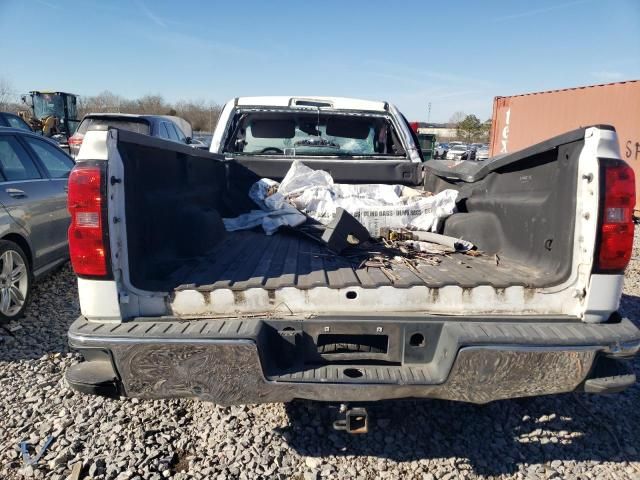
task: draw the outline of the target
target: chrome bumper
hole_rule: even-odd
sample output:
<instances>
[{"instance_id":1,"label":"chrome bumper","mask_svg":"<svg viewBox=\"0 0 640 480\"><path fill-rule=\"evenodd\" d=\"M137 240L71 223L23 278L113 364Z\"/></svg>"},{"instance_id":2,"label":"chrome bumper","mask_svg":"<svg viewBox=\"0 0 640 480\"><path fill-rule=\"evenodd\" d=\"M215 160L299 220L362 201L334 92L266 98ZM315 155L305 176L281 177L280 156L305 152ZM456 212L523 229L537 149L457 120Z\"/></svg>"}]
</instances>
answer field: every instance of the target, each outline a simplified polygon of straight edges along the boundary
<instances>
[{"instance_id":1,"label":"chrome bumper","mask_svg":"<svg viewBox=\"0 0 640 480\"><path fill-rule=\"evenodd\" d=\"M448 321L440 319L425 321L360 320L354 323L347 320L304 320L296 323L299 331L311 338L327 324L362 330L381 328L394 339L393 325L405 325L395 329L403 362L375 362L368 364L345 362L309 365L298 362L283 368L275 365L269 353L281 330L292 321L274 322L259 320L224 320L134 322L122 324L98 324L80 319L72 325L69 336L71 346L81 351L87 360L71 368L67 375L70 384L80 390L91 393L92 363L101 370L100 383L112 382L119 394L148 399L180 397L193 397L221 404L285 402L298 398L325 401L357 402L405 398L433 398L482 403L500 399L560 393L584 388L592 378L599 358L618 358L635 354L640 346L640 332L628 319L614 325L596 325L550 322L525 322L513 323ZM432 339L437 343L423 359L406 356L405 333L426 327L431 324ZM634 382L636 378L627 374L622 385L619 380L612 382L618 391ZM112 378L104 374L106 364L112 365ZM266 331L274 328L277 336L272 336Z\"/></svg>"}]
</instances>

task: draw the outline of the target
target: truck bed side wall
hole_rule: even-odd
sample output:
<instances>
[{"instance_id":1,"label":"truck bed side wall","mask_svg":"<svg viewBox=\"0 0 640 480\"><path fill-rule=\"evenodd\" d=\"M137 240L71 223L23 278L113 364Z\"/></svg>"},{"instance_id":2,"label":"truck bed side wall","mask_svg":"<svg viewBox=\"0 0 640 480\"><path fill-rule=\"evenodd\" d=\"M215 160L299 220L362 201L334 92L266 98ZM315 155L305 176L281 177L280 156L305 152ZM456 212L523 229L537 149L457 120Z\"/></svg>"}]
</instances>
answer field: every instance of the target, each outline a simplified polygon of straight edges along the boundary
<instances>
[{"instance_id":1,"label":"truck bed side wall","mask_svg":"<svg viewBox=\"0 0 640 480\"><path fill-rule=\"evenodd\" d=\"M223 239L226 233L222 220L223 216L229 213L230 207L225 195L227 190L225 164L206 154L188 154L165 148L121 141L118 146L125 168L125 184L128 248L131 282L139 288L151 287L145 282L151 278L161 278L168 273L156 269L162 264L171 271L185 259L202 255Z\"/></svg>"},{"instance_id":2,"label":"truck bed side wall","mask_svg":"<svg viewBox=\"0 0 640 480\"><path fill-rule=\"evenodd\" d=\"M502 257L506 267L508 258L523 260L529 265L538 267L539 274L530 279L531 286L546 286L558 284L567 279L570 274L575 220L578 158L583 145L582 141L569 143L519 160L490 173L478 182L452 184L437 177L429 176L426 182L427 189L437 192L446 188L458 188L464 201L459 205L459 212L445 220L444 233L472 241L484 252Z\"/></svg>"}]
</instances>

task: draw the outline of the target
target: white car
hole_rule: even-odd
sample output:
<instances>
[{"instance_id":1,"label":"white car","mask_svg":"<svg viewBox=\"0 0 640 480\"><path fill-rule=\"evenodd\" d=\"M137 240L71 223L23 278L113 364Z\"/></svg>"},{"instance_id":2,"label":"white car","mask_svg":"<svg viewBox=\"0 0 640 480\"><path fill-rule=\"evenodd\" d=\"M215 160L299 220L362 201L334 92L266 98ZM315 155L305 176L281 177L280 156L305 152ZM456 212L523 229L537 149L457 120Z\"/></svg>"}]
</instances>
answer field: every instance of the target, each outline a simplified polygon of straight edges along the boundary
<instances>
[{"instance_id":1,"label":"white car","mask_svg":"<svg viewBox=\"0 0 640 480\"><path fill-rule=\"evenodd\" d=\"M487 160L489 157L489 150L488 146L483 146L477 150L476 153L476 160L480 161L483 160Z\"/></svg>"},{"instance_id":2,"label":"white car","mask_svg":"<svg viewBox=\"0 0 640 480\"><path fill-rule=\"evenodd\" d=\"M449 150L446 155L446 160L460 160L463 156L468 155L469 149L467 145L463 144L457 144L452 146L451 146Z\"/></svg>"},{"instance_id":3,"label":"white car","mask_svg":"<svg viewBox=\"0 0 640 480\"><path fill-rule=\"evenodd\" d=\"M448 149L448 145L443 143L437 143L434 150L434 159L444 159L446 156Z\"/></svg>"}]
</instances>

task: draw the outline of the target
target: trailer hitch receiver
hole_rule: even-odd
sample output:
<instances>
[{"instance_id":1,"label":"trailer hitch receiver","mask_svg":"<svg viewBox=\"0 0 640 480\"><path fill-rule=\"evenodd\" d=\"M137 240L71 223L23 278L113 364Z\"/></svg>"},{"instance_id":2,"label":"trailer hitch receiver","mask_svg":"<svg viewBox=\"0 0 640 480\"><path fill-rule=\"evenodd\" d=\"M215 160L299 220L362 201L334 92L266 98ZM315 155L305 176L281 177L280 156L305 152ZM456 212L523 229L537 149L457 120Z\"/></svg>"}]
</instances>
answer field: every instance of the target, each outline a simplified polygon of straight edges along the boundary
<instances>
[{"instance_id":1,"label":"trailer hitch receiver","mask_svg":"<svg viewBox=\"0 0 640 480\"><path fill-rule=\"evenodd\" d=\"M354 434L364 434L368 432L368 414L366 409L361 407L351 408L344 410L345 418L343 419L336 420L333 425L334 429L346 431L347 433Z\"/></svg>"}]
</instances>

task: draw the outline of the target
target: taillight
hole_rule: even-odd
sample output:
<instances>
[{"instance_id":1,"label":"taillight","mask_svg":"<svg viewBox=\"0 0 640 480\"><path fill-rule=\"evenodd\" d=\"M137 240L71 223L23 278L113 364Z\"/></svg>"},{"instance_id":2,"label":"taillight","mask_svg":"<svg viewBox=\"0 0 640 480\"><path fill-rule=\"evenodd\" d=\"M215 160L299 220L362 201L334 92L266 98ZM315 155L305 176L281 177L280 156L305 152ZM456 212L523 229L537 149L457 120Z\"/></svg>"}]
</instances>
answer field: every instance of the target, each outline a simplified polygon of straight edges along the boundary
<instances>
[{"instance_id":1,"label":"taillight","mask_svg":"<svg viewBox=\"0 0 640 480\"><path fill-rule=\"evenodd\" d=\"M108 247L106 239L106 201L104 193L106 189L105 175L101 166L93 165L78 164L71 171L68 184L68 207L71 217L71 222L68 233L71 262L74 270L79 276L106 277L110 274L107 262Z\"/></svg>"},{"instance_id":2,"label":"taillight","mask_svg":"<svg viewBox=\"0 0 640 480\"><path fill-rule=\"evenodd\" d=\"M411 121L410 126L414 133L418 134L419 122L412 122Z\"/></svg>"},{"instance_id":3,"label":"taillight","mask_svg":"<svg viewBox=\"0 0 640 480\"><path fill-rule=\"evenodd\" d=\"M79 151L83 141L84 135L76 133L76 134L69 138L68 143L70 151L72 157L76 157Z\"/></svg>"},{"instance_id":4,"label":"taillight","mask_svg":"<svg viewBox=\"0 0 640 480\"><path fill-rule=\"evenodd\" d=\"M634 232L633 213L635 202L635 183L634 172L629 165L622 161L603 160L601 169L602 183L602 206L600 222L600 239L598 247L598 267L599 271L620 272L624 270L629 262L632 253Z\"/></svg>"}]
</instances>

